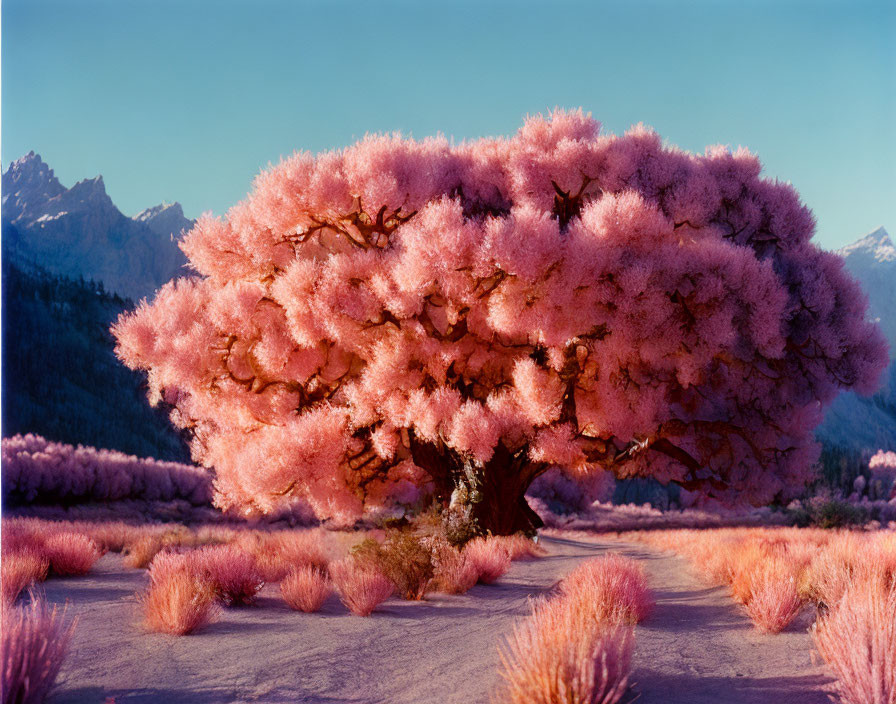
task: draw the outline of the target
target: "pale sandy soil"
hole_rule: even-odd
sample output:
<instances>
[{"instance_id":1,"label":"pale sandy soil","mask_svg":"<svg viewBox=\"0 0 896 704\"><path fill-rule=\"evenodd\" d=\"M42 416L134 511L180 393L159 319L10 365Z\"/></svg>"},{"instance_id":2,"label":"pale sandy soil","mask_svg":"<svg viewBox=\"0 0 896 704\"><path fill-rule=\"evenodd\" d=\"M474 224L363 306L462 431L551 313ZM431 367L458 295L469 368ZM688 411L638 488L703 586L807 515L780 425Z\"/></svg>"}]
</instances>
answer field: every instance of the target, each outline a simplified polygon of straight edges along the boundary
<instances>
[{"instance_id":1,"label":"pale sandy soil","mask_svg":"<svg viewBox=\"0 0 896 704\"><path fill-rule=\"evenodd\" d=\"M582 559L613 549L643 560L659 603L653 615L638 628L632 694L639 703L822 704L830 681L819 666L811 666L807 619L777 637L755 633L745 616L720 589L700 585L680 559L638 546L549 537L542 542L551 553L538 561L517 562L501 582L492 586L477 586L465 596L434 595L420 604L391 599L369 618L352 617L334 596L319 614L308 615L290 611L279 598L276 586L265 588L257 606L224 611L220 620L197 634L179 638L143 632L134 594L145 586L145 571L125 569L116 555L104 556L90 577L46 582L46 593L51 602L69 602L69 613L77 614L80 622L52 704L102 704L110 696L119 704L279 702L381 704L486 704L500 682L497 647L514 622L528 614L527 597L544 593Z\"/></svg>"}]
</instances>

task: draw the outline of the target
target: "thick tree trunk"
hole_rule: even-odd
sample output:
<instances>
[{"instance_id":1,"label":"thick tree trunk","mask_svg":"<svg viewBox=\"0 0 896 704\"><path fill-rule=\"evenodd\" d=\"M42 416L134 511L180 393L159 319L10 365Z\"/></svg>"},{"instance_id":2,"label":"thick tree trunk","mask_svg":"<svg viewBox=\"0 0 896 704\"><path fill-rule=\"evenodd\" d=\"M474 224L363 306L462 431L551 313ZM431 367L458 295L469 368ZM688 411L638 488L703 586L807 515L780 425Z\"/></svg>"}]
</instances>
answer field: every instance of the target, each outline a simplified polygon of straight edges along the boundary
<instances>
[{"instance_id":1,"label":"thick tree trunk","mask_svg":"<svg viewBox=\"0 0 896 704\"><path fill-rule=\"evenodd\" d=\"M512 455L503 445L499 445L490 461L481 467L476 467L472 473L475 480L467 494L472 516L482 534L511 535L521 532L531 537L544 523L526 502L525 494L535 477L543 471L543 466L531 463L523 452Z\"/></svg>"},{"instance_id":2,"label":"thick tree trunk","mask_svg":"<svg viewBox=\"0 0 896 704\"><path fill-rule=\"evenodd\" d=\"M545 465L529 462L527 449L512 453L499 443L493 456L485 465L478 465L461 457L444 446L419 442L411 432L410 447L414 462L428 473L432 479L436 498L443 506L458 505L468 509L481 534L510 535L520 532L532 536L544 523L526 502L525 494L534 479L546 469Z\"/></svg>"}]
</instances>

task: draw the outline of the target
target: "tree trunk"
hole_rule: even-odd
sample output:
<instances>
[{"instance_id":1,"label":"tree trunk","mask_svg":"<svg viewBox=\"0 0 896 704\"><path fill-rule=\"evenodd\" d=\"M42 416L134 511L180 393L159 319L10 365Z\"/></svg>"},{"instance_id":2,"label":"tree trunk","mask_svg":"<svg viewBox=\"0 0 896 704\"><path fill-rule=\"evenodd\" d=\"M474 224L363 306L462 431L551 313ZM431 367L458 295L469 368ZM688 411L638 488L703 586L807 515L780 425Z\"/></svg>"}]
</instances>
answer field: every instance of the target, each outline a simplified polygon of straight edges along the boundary
<instances>
[{"instance_id":1,"label":"tree trunk","mask_svg":"<svg viewBox=\"0 0 896 704\"><path fill-rule=\"evenodd\" d=\"M535 477L544 470L543 465L530 463L524 451L513 455L500 444L490 462L474 470L475 483L468 495L472 515L481 533L505 536L521 532L532 537L544 523L526 502L525 494Z\"/></svg>"},{"instance_id":2,"label":"tree trunk","mask_svg":"<svg viewBox=\"0 0 896 704\"><path fill-rule=\"evenodd\" d=\"M521 532L532 537L544 523L526 502L525 494L534 479L547 469L546 465L529 461L527 447L513 453L499 443L492 458L483 466L462 457L443 445L421 442L410 432L410 447L415 464L427 471L432 480L436 499L446 508L450 505L467 508L481 534L510 535Z\"/></svg>"}]
</instances>

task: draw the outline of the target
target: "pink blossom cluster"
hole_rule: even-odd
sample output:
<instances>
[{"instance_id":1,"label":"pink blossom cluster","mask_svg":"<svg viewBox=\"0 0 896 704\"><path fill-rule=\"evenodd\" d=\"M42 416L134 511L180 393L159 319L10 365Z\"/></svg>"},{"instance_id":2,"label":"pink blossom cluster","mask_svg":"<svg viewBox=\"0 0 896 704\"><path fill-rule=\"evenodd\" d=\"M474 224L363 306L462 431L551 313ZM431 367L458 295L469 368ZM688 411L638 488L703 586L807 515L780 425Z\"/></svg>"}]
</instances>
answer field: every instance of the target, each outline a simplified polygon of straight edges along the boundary
<instances>
[{"instance_id":1,"label":"pink blossom cluster","mask_svg":"<svg viewBox=\"0 0 896 704\"><path fill-rule=\"evenodd\" d=\"M35 434L2 439L2 491L4 502L27 503L35 501L113 501L126 499L167 500L182 499L196 505L208 504L211 500L212 484L209 474L199 467L151 459L142 459L116 451L51 442Z\"/></svg>"},{"instance_id":2,"label":"pink blossom cluster","mask_svg":"<svg viewBox=\"0 0 896 704\"><path fill-rule=\"evenodd\" d=\"M579 110L529 118L516 135L455 144L441 138L417 141L396 135L372 135L345 149L318 154L298 153L257 176L252 193L221 218L204 215L180 243L197 275L171 282L112 327L122 361L147 372L151 401L172 404L174 423L192 430L194 460L217 471L217 503L266 513L293 496L306 497L320 517L355 518L368 508L414 503L448 462L426 462L433 453L485 467L497 455L526 458L526 478L556 464L582 473L609 470L621 477L650 475L726 501L787 499L806 482L818 451L811 434L826 405L843 388L871 391L888 360L883 335L866 317L866 299L837 256L813 244L814 219L791 185L761 177L759 160L745 150L714 147L696 155L665 145L658 134L640 125L621 136L600 134L600 124Z\"/></svg>"}]
</instances>

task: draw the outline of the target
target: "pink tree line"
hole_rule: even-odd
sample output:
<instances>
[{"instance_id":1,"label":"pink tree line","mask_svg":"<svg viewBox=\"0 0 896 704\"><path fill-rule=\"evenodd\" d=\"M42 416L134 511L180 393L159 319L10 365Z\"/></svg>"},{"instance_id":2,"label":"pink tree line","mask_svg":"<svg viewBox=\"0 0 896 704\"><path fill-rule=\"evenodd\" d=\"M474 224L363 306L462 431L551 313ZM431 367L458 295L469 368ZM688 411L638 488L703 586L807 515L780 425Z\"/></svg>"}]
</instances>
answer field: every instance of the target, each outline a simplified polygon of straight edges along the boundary
<instances>
[{"instance_id":1,"label":"pink tree line","mask_svg":"<svg viewBox=\"0 0 896 704\"><path fill-rule=\"evenodd\" d=\"M713 147L698 156L664 145L659 135L640 125L621 136L601 135L598 123L578 110L530 118L514 136L453 144L439 137L416 141L396 135L369 136L346 149L318 154L298 153L257 176L252 193L222 218L204 215L180 243L197 275L171 282L113 326L119 356L129 367L148 371L150 401L173 404L172 421L192 431L194 460L217 471L217 503L247 511L269 511L294 496L306 497L320 516L349 520L374 507L413 503L424 495L468 506L483 528L502 534L531 528L538 520L522 498L531 482L553 465L582 476L607 469L619 477L652 476L725 501L787 500L806 481L818 451L810 433L839 389L872 390L887 361L885 339L866 316L866 299L837 256L813 244L814 219L791 185L762 178L760 162L747 151Z\"/></svg>"},{"instance_id":2,"label":"pink tree line","mask_svg":"<svg viewBox=\"0 0 896 704\"><path fill-rule=\"evenodd\" d=\"M183 499L197 505L209 504L212 497L212 482L207 472L200 468L178 463L139 458L116 451L51 442L37 435L28 435L2 439L2 493L4 502L14 502L92 500L98 501L130 499L163 500Z\"/></svg>"}]
</instances>

